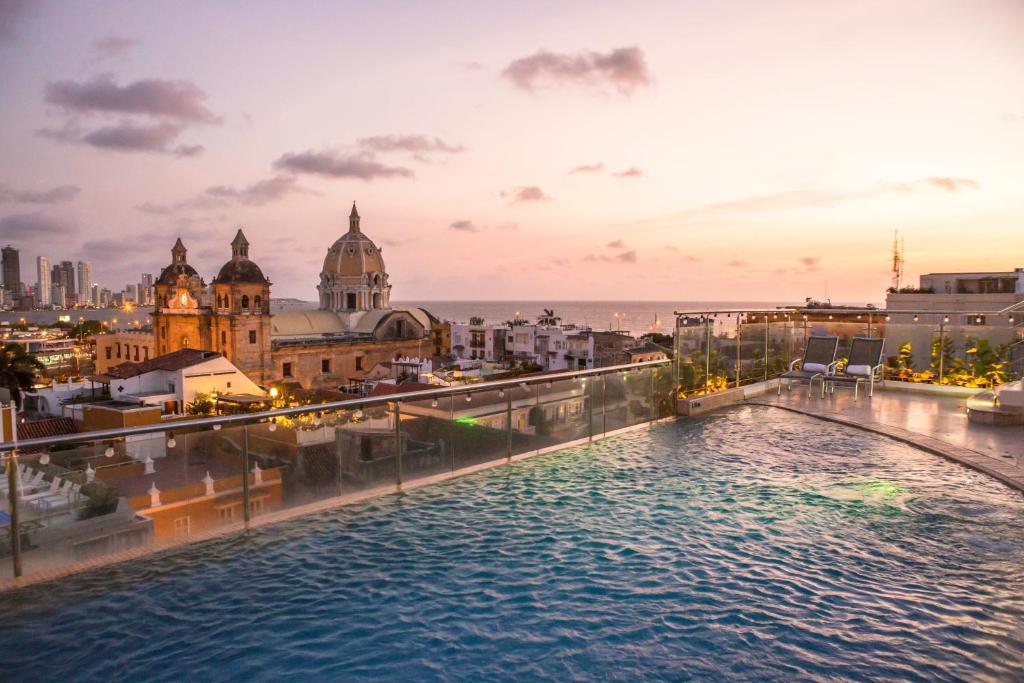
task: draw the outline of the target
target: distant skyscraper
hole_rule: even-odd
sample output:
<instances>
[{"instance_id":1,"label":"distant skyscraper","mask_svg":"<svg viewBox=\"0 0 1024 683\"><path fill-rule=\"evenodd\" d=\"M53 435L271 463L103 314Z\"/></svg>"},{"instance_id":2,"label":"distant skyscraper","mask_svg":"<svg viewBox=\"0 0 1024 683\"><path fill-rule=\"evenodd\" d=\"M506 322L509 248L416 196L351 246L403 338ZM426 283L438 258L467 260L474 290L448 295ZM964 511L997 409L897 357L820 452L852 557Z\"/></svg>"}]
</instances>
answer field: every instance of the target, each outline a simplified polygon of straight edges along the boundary
<instances>
[{"instance_id":1,"label":"distant skyscraper","mask_svg":"<svg viewBox=\"0 0 1024 683\"><path fill-rule=\"evenodd\" d=\"M21 294L21 281L19 251L7 244L2 250L2 269L3 281L2 286L13 296L17 296Z\"/></svg>"},{"instance_id":2,"label":"distant skyscraper","mask_svg":"<svg viewBox=\"0 0 1024 683\"><path fill-rule=\"evenodd\" d=\"M66 298L65 289L63 285L55 282L51 287L51 304L58 308L65 308L67 303Z\"/></svg>"},{"instance_id":3,"label":"distant skyscraper","mask_svg":"<svg viewBox=\"0 0 1024 683\"><path fill-rule=\"evenodd\" d=\"M140 290L141 304L147 305L153 302L153 285L154 279L152 274L148 273L143 273L141 279L142 290Z\"/></svg>"},{"instance_id":4,"label":"distant skyscraper","mask_svg":"<svg viewBox=\"0 0 1024 683\"><path fill-rule=\"evenodd\" d=\"M51 277L52 273L47 258L43 256L37 256L37 276L36 297L38 306L47 306L51 304L52 298L52 282Z\"/></svg>"},{"instance_id":5,"label":"distant skyscraper","mask_svg":"<svg viewBox=\"0 0 1024 683\"><path fill-rule=\"evenodd\" d=\"M58 284L62 286L64 293L65 306L71 306L75 301L76 288L75 285L75 271L74 264L70 261L63 261L58 265L59 270L58 277L53 278L54 284Z\"/></svg>"},{"instance_id":6,"label":"distant skyscraper","mask_svg":"<svg viewBox=\"0 0 1024 683\"><path fill-rule=\"evenodd\" d=\"M92 304L92 281L91 262L85 261L79 261L77 264L77 284L78 302L84 305L88 305Z\"/></svg>"}]
</instances>

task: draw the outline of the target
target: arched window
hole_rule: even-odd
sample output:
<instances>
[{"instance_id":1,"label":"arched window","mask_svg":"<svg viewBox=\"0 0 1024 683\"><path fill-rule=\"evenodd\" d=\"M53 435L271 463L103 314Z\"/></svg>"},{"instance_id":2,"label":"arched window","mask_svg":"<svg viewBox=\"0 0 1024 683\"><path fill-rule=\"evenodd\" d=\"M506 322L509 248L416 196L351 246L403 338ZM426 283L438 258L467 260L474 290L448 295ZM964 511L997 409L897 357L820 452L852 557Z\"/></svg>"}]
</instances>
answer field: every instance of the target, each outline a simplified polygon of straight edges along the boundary
<instances>
[{"instance_id":1,"label":"arched window","mask_svg":"<svg viewBox=\"0 0 1024 683\"><path fill-rule=\"evenodd\" d=\"M378 291L373 294L373 309L381 309L381 295Z\"/></svg>"},{"instance_id":2,"label":"arched window","mask_svg":"<svg viewBox=\"0 0 1024 683\"><path fill-rule=\"evenodd\" d=\"M351 292L346 294L346 309L353 310L357 308L356 294Z\"/></svg>"},{"instance_id":3,"label":"arched window","mask_svg":"<svg viewBox=\"0 0 1024 683\"><path fill-rule=\"evenodd\" d=\"M254 308L256 313L262 312L262 298L259 294L254 297Z\"/></svg>"},{"instance_id":4,"label":"arched window","mask_svg":"<svg viewBox=\"0 0 1024 683\"><path fill-rule=\"evenodd\" d=\"M222 297L219 293L216 298L216 302L217 308L222 308L223 306L222 301Z\"/></svg>"},{"instance_id":5,"label":"arched window","mask_svg":"<svg viewBox=\"0 0 1024 683\"><path fill-rule=\"evenodd\" d=\"M185 337L182 337L182 342L181 344L182 348L189 348L189 339L186 335Z\"/></svg>"},{"instance_id":6,"label":"arched window","mask_svg":"<svg viewBox=\"0 0 1024 683\"><path fill-rule=\"evenodd\" d=\"M243 295L241 301L241 306L243 310L243 311L247 311L249 308L249 299L248 295Z\"/></svg>"},{"instance_id":7,"label":"arched window","mask_svg":"<svg viewBox=\"0 0 1024 683\"><path fill-rule=\"evenodd\" d=\"M222 348L226 347L226 331L222 331L221 334L221 340Z\"/></svg>"}]
</instances>

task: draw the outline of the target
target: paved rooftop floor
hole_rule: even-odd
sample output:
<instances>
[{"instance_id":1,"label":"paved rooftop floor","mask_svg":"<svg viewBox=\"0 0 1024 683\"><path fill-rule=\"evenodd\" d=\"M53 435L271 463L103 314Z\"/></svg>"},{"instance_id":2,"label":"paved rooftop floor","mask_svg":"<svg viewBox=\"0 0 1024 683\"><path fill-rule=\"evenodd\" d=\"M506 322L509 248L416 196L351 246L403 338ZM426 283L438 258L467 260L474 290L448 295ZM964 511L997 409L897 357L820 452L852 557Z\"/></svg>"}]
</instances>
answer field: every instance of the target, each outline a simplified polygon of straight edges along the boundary
<instances>
[{"instance_id":1,"label":"paved rooftop floor","mask_svg":"<svg viewBox=\"0 0 1024 683\"><path fill-rule=\"evenodd\" d=\"M803 413L872 430L922 447L990 474L1019 489L1024 491L1024 426L1000 427L970 423L967 417L966 398L939 396L877 389L872 399L862 395L855 401L851 390L839 390L822 398L816 391L811 397L807 396L806 388L794 387L792 393L784 390L781 396L770 393L749 402L781 407Z\"/></svg>"}]
</instances>

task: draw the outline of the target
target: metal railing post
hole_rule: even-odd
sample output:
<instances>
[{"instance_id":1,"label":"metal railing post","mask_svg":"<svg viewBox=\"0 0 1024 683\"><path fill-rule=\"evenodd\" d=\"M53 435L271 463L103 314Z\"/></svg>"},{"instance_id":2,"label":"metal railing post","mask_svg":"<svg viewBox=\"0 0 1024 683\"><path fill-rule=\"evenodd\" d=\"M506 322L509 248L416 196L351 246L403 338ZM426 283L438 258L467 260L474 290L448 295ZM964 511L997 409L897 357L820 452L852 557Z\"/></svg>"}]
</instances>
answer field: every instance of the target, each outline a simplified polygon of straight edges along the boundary
<instances>
[{"instance_id":1,"label":"metal railing post","mask_svg":"<svg viewBox=\"0 0 1024 683\"><path fill-rule=\"evenodd\" d=\"M740 314L737 314L736 325L736 361L735 368L736 380L735 385L737 389L741 386L741 380L740 376L741 372L741 321Z\"/></svg>"},{"instance_id":2,"label":"metal railing post","mask_svg":"<svg viewBox=\"0 0 1024 683\"><path fill-rule=\"evenodd\" d=\"M764 381L767 381L769 377L769 351L770 329L770 323L767 314L765 314L765 327L764 364Z\"/></svg>"},{"instance_id":3,"label":"metal railing post","mask_svg":"<svg viewBox=\"0 0 1024 683\"><path fill-rule=\"evenodd\" d=\"M510 388L506 391L507 395L506 420L507 432L507 441L506 445L507 455L507 461L511 462L512 454L512 443L513 439L512 434L512 397L514 389Z\"/></svg>"},{"instance_id":4,"label":"metal railing post","mask_svg":"<svg viewBox=\"0 0 1024 683\"><path fill-rule=\"evenodd\" d=\"M22 576L21 552L19 518L18 491L20 480L16 452L12 451L8 457L8 481L10 529L10 539L12 554L13 576L18 577Z\"/></svg>"},{"instance_id":5,"label":"metal railing post","mask_svg":"<svg viewBox=\"0 0 1024 683\"><path fill-rule=\"evenodd\" d=\"M242 452L243 474L242 486L243 504L243 517L246 529L248 529L251 520L250 501L250 466L248 424L243 427L243 447Z\"/></svg>"},{"instance_id":6,"label":"metal railing post","mask_svg":"<svg viewBox=\"0 0 1024 683\"><path fill-rule=\"evenodd\" d=\"M712 334L710 325L711 317L707 315L705 325L706 340L705 349L705 395L710 394L710 363L711 341Z\"/></svg>"},{"instance_id":7,"label":"metal railing post","mask_svg":"<svg viewBox=\"0 0 1024 683\"><path fill-rule=\"evenodd\" d=\"M658 406L656 398L656 389L655 385L656 381L655 373L654 369L650 369L651 379L650 385L651 409L652 411L650 421L654 421L658 418L659 414Z\"/></svg>"},{"instance_id":8,"label":"metal railing post","mask_svg":"<svg viewBox=\"0 0 1024 683\"><path fill-rule=\"evenodd\" d=\"M940 320L940 331L938 352L939 356L939 384L941 384L944 376L944 323L945 325L944 318Z\"/></svg>"},{"instance_id":9,"label":"metal railing post","mask_svg":"<svg viewBox=\"0 0 1024 683\"><path fill-rule=\"evenodd\" d=\"M606 379L607 375L601 375L601 399L602 421L602 437L607 433L606 399Z\"/></svg>"},{"instance_id":10,"label":"metal railing post","mask_svg":"<svg viewBox=\"0 0 1024 683\"><path fill-rule=\"evenodd\" d=\"M402 445L400 401L395 400L394 405L395 437L396 457L396 488L400 491L402 484Z\"/></svg>"}]
</instances>

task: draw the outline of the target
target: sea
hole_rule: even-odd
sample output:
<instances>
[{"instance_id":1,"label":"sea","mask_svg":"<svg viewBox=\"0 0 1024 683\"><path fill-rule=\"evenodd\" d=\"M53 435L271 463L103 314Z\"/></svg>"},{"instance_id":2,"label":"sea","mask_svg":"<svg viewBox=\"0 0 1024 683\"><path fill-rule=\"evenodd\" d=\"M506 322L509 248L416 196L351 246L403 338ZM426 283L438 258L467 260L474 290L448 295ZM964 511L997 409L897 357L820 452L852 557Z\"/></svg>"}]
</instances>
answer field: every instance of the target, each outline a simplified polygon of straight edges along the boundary
<instances>
[{"instance_id":1,"label":"sea","mask_svg":"<svg viewBox=\"0 0 1024 683\"><path fill-rule=\"evenodd\" d=\"M505 301L393 301L392 305L398 307L422 307L439 319L454 322L468 322L471 317L481 317L488 323L500 323L517 318L534 321L548 309L561 319L562 324L571 324L601 330L619 330L637 335L649 332L671 332L675 312L693 312L717 310L769 309L798 303L791 301ZM0 321L12 324L23 321L31 325L53 324L62 318L74 323L83 320L105 321L109 329L121 329L147 326L149 322L149 307L138 307L129 312L122 309L77 309L70 311L0 311ZM272 313L278 311L316 309L316 302L293 299L281 299L272 302Z\"/></svg>"}]
</instances>

